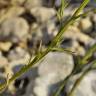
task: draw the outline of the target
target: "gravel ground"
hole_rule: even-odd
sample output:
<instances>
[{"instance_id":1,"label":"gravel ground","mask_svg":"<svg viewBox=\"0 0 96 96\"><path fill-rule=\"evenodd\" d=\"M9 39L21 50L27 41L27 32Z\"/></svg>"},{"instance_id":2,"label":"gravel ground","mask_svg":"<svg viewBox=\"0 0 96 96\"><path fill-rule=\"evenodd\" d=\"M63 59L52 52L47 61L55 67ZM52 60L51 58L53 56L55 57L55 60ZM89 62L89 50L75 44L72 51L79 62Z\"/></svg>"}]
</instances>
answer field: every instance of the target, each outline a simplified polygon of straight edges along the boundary
<instances>
[{"instance_id":1,"label":"gravel ground","mask_svg":"<svg viewBox=\"0 0 96 96\"><path fill-rule=\"evenodd\" d=\"M55 6L57 7L53 8L52 5L51 0L0 0L0 83L4 82L8 73L12 75L22 68L22 66L26 65L31 56L34 57L36 54L38 50L41 40L42 42L42 50L45 50L52 40L53 38L58 32L60 24L59 20L56 17L56 10L60 4L59 0L56 1ZM56 91L58 87L62 82L63 79L70 74L74 66L75 62L74 56L70 54L66 53L50 52L47 56L45 56L44 60L35 66L30 70L11 84L9 86L2 94L1 92L1 96L50 96ZM84 56L86 52L92 45L96 43L96 14L92 12L87 16L86 17L82 17L75 22L74 24L70 26L63 36L62 42L60 46L63 48L68 48L73 51L77 53L76 54L80 56ZM96 86L95 88L96 82L96 71L91 71L85 78L81 83L80 85L74 94L76 95L74 96L96 96ZM65 20L73 14L74 10L73 10L80 2L78 4L77 0L71 0L73 1L69 8L64 11L64 20ZM96 3L92 0L88 6L82 12L86 12L86 9L91 9L93 6L96 7ZM74 77L69 81L69 85L72 86L75 77ZM96 53L94 53L93 56L92 60L96 59ZM86 89L86 91L81 89Z\"/></svg>"}]
</instances>

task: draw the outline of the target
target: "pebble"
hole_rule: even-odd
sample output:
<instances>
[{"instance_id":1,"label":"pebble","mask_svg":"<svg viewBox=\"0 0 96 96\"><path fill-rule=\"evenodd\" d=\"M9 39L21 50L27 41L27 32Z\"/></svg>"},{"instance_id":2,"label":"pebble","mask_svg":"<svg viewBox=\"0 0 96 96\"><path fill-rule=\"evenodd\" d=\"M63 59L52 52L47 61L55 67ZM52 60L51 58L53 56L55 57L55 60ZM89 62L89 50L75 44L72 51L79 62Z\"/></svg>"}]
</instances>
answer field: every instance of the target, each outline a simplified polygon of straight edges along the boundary
<instances>
[{"instance_id":1,"label":"pebble","mask_svg":"<svg viewBox=\"0 0 96 96\"><path fill-rule=\"evenodd\" d=\"M22 14L25 10L24 8L19 6L18 7L16 6L12 6L14 7L9 7L7 10L5 9L0 10L0 23L1 23L5 20L7 19L16 17Z\"/></svg>"},{"instance_id":2,"label":"pebble","mask_svg":"<svg viewBox=\"0 0 96 96\"><path fill-rule=\"evenodd\" d=\"M95 73L96 75L96 70L89 72L83 79L80 83L76 90L74 91L73 95L76 96L96 96L96 80ZM73 86L71 85L75 83L72 83L76 80L71 79L70 84L70 86Z\"/></svg>"},{"instance_id":3,"label":"pebble","mask_svg":"<svg viewBox=\"0 0 96 96\"><path fill-rule=\"evenodd\" d=\"M12 43L10 42L0 42L0 50L6 52L8 52L10 49L12 45Z\"/></svg>"},{"instance_id":4,"label":"pebble","mask_svg":"<svg viewBox=\"0 0 96 96\"><path fill-rule=\"evenodd\" d=\"M85 34L81 33L83 32L81 31L76 27L74 26L70 26L66 32L64 34L64 38L70 38L77 41L84 43L85 45L89 45L90 43L93 44L95 43L95 40L89 36ZM70 34L70 35L69 36L69 34ZM74 36L74 34L75 34L75 35Z\"/></svg>"},{"instance_id":5,"label":"pebble","mask_svg":"<svg viewBox=\"0 0 96 96\"><path fill-rule=\"evenodd\" d=\"M3 67L7 65L8 63L8 59L3 56L0 56L0 67Z\"/></svg>"},{"instance_id":6,"label":"pebble","mask_svg":"<svg viewBox=\"0 0 96 96\"><path fill-rule=\"evenodd\" d=\"M24 61L22 62L26 61L27 58L27 61L30 57L29 53L24 49L18 46L19 47L17 47L9 52L8 57L9 60L11 61L15 61L16 63L17 59L19 61L20 60L21 62L23 58Z\"/></svg>"},{"instance_id":7,"label":"pebble","mask_svg":"<svg viewBox=\"0 0 96 96\"><path fill-rule=\"evenodd\" d=\"M56 11L52 8L40 7L36 7L31 9L31 14L36 17L38 22L45 22L52 18L55 14L56 16Z\"/></svg>"},{"instance_id":8,"label":"pebble","mask_svg":"<svg viewBox=\"0 0 96 96\"><path fill-rule=\"evenodd\" d=\"M35 9L33 8L38 7L42 5L42 0L33 0L35 1L31 0L27 0L24 5L25 8L29 10L31 9Z\"/></svg>"},{"instance_id":9,"label":"pebble","mask_svg":"<svg viewBox=\"0 0 96 96\"><path fill-rule=\"evenodd\" d=\"M74 64L72 56L68 54L64 53L55 52L51 52L46 56L45 56L44 60L39 64L38 68L38 72L39 76L36 80L35 82L36 84L34 88L34 92L36 95L37 96L50 96L47 94L50 94L50 91L49 91L52 86L61 81L68 76L71 72L73 68ZM55 87L55 88L51 90L51 92L55 92L53 91L58 87Z\"/></svg>"},{"instance_id":10,"label":"pebble","mask_svg":"<svg viewBox=\"0 0 96 96\"><path fill-rule=\"evenodd\" d=\"M2 37L2 39L6 38L5 39L11 40L11 42L16 43L20 41L26 41L27 37L28 39L28 35L29 27L27 21L22 18L18 17L16 18L11 18L4 21L1 25L0 36L0 40Z\"/></svg>"},{"instance_id":11,"label":"pebble","mask_svg":"<svg viewBox=\"0 0 96 96\"><path fill-rule=\"evenodd\" d=\"M11 0L11 4L14 5L23 5L25 1L26 0Z\"/></svg>"},{"instance_id":12,"label":"pebble","mask_svg":"<svg viewBox=\"0 0 96 96\"><path fill-rule=\"evenodd\" d=\"M90 19L91 18L86 17L86 18L81 19L79 25L78 26L80 29L81 30L86 33L88 33L92 31L93 25L92 27L92 23Z\"/></svg>"}]
</instances>

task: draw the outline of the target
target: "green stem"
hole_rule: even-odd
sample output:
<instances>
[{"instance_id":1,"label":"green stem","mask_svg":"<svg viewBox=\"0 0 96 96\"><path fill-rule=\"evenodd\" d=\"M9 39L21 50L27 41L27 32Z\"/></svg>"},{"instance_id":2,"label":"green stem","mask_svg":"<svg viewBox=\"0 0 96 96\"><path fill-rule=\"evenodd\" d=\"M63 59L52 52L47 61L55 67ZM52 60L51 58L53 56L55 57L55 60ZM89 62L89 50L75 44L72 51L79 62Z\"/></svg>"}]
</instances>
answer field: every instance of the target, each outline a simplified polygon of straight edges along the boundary
<instances>
[{"instance_id":1,"label":"green stem","mask_svg":"<svg viewBox=\"0 0 96 96\"><path fill-rule=\"evenodd\" d=\"M68 94L67 96L73 96L73 94L76 89L79 85L81 81L82 81L86 74L87 75L92 69L93 71L92 65L93 67L96 63L96 60L95 60L89 64L85 66L85 69L83 69L83 73L82 74L76 81L71 90Z\"/></svg>"},{"instance_id":2,"label":"green stem","mask_svg":"<svg viewBox=\"0 0 96 96\"><path fill-rule=\"evenodd\" d=\"M89 74L87 73L91 70L86 70L81 76L81 77L77 79L74 85L71 90L68 94L67 96L73 96L73 94L76 89L80 83L83 79L86 74Z\"/></svg>"},{"instance_id":3,"label":"green stem","mask_svg":"<svg viewBox=\"0 0 96 96\"><path fill-rule=\"evenodd\" d=\"M46 50L47 51L45 51L41 53L43 54L39 53L35 56L35 58L30 62L31 63L21 68L21 70L17 72L17 73L13 75L11 79L9 79L9 84L15 80L19 77L26 72L31 68L32 68L32 66L36 64L38 62L46 55L50 52L53 47L57 45L58 41L59 43L63 34L69 26L70 25L73 23L74 23L74 21L78 18L73 18L78 15L81 10L83 10L83 9L87 4L89 1L90 0L84 0L84 1L81 5L69 20L66 21L66 22L60 30L59 32L54 38L52 42ZM6 86L6 82L2 84L0 84L0 89L2 89Z\"/></svg>"}]
</instances>

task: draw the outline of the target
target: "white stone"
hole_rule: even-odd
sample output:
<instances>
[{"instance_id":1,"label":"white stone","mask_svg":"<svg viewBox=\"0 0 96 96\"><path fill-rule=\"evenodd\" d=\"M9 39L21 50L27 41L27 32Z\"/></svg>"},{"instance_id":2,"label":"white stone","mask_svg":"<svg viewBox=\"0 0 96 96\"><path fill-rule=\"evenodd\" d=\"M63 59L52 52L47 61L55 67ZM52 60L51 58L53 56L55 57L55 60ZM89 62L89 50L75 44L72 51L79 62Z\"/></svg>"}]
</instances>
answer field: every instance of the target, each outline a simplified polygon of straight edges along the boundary
<instances>
[{"instance_id":1,"label":"white stone","mask_svg":"<svg viewBox=\"0 0 96 96\"><path fill-rule=\"evenodd\" d=\"M24 12L25 12L25 9L23 7L17 6L19 7L15 6L10 7L7 11L6 9L0 10L0 23L1 23L5 20L11 18L13 18L20 15Z\"/></svg>"},{"instance_id":2,"label":"white stone","mask_svg":"<svg viewBox=\"0 0 96 96\"><path fill-rule=\"evenodd\" d=\"M42 4L42 0L26 0L25 5L24 3L25 8L29 9L29 10L35 7L41 6Z\"/></svg>"},{"instance_id":3,"label":"white stone","mask_svg":"<svg viewBox=\"0 0 96 96\"><path fill-rule=\"evenodd\" d=\"M78 26L80 29L81 30L84 32L89 33L87 32L91 32L92 28L92 23L90 19L91 18L86 17L88 18L81 19L79 25Z\"/></svg>"},{"instance_id":4,"label":"white stone","mask_svg":"<svg viewBox=\"0 0 96 96\"><path fill-rule=\"evenodd\" d=\"M47 56L44 56L46 57L42 60L44 61L39 62L38 69L39 78L38 76L35 80L35 83L33 84L35 84L33 88L33 91L36 96L49 96L48 94L52 93L49 91L53 84L55 84L61 81L65 78L70 74L72 70L74 65L72 64L74 64L72 56L68 54L64 53L54 52L50 52L50 54L49 52ZM28 87L27 91L26 95L27 93L27 96L31 96L29 95L32 94L31 88L32 89L33 82L31 82ZM50 90L53 92L55 89Z\"/></svg>"},{"instance_id":5,"label":"white stone","mask_svg":"<svg viewBox=\"0 0 96 96\"><path fill-rule=\"evenodd\" d=\"M89 72L83 79L80 83L77 88L74 92L73 95L76 96L96 96L96 75L95 77L96 73L96 70ZM69 84L74 84L72 82L76 81L72 79L70 80L73 81Z\"/></svg>"},{"instance_id":6,"label":"white stone","mask_svg":"<svg viewBox=\"0 0 96 96\"><path fill-rule=\"evenodd\" d=\"M8 52L12 45L12 43L10 42L0 42L0 50L3 51Z\"/></svg>"},{"instance_id":7,"label":"white stone","mask_svg":"<svg viewBox=\"0 0 96 96\"><path fill-rule=\"evenodd\" d=\"M27 21L22 18L18 17L14 18L11 18L4 21L1 25L0 35L2 39L4 37L5 38L9 38L7 39L12 40L12 42L16 42L26 40L28 38L28 34L29 28Z\"/></svg>"},{"instance_id":8,"label":"white stone","mask_svg":"<svg viewBox=\"0 0 96 96\"><path fill-rule=\"evenodd\" d=\"M35 7L37 8L32 8L31 11L32 15L34 15L37 19L37 21L42 22L44 22L48 20L49 19L51 19L55 14L56 16L56 12L53 8L39 7Z\"/></svg>"},{"instance_id":9,"label":"white stone","mask_svg":"<svg viewBox=\"0 0 96 96\"><path fill-rule=\"evenodd\" d=\"M51 52L47 54L44 59L37 63L38 69L38 74L39 76L34 79L36 81L31 81L27 88L26 94L23 96L32 96L30 95L35 96L32 94L35 94L37 96L50 96L48 95L52 93L50 92L54 92L55 89L54 88L51 90L50 91L50 87L54 87L52 86L54 85L61 81L68 76L71 72L73 68L74 64L72 55L67 54L67 53ZM58 88L57 85L56 88Z\"/></svg>"},{"instance_id":10,"label":"white stone","mask_svg":"<svg viewBox=\"0 0 96 96\"><path fill-rule=\"evenodd\" d=\"M81 31L76 27L74 26L70 26L64 34L64 38L70 38L74 40L77 40L85 44L86 45L90 44L94 44L95 42L95 40L89 36L85 34L81 33L83 32ZM70 34L70 35L69 36L69 34Z\"/></svg>"}]
</instances>

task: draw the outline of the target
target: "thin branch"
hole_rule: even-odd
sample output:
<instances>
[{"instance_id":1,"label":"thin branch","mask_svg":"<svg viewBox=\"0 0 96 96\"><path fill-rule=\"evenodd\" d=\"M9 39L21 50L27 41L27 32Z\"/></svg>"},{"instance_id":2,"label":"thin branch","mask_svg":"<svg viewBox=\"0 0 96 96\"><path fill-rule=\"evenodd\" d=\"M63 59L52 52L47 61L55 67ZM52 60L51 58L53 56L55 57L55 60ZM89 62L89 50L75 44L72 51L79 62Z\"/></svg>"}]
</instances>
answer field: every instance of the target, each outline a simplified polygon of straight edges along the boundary
<instances>
[{"instance_id":1,"label":"thin branch","mask_svg":"<svg viewBox=\"0 0 96 96\"><path fill-rule=\"evenodd\" d=\"M41 60L42 60L42 58L50 52L53 47L57 45L58 41L59 43L63 34L69 26L70 25L73 23L74 23L74 21L78 18L73 18L76 16L80 13L81 9L82 11L83 9L87 4L89 1L90 0L84 0L84 1L81 5L73 15L71 18L66 21L66 22L61 28L59 32L54 38L50 45L49 46L45 51L40 53L36 55L32 61L30 62L31 63L21 68L21 70L20 70L15 74L13 75L11 79L10 78L8 82L9 84L15 80L30 69L30 67L31 69L33 65L34 65ZM2 89L6 86L6 82L2 84L0 84L0 89Z\"/></svg>"}]
</instances>

